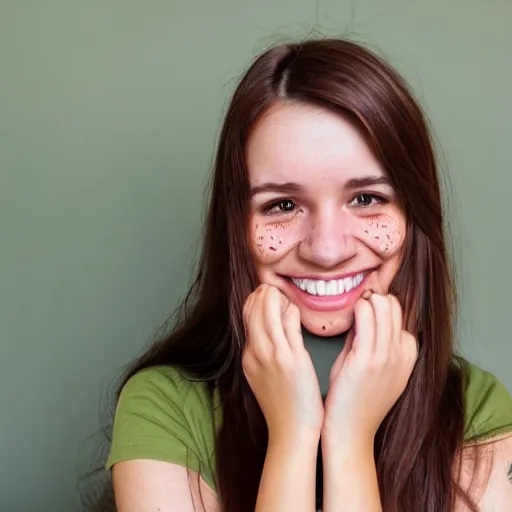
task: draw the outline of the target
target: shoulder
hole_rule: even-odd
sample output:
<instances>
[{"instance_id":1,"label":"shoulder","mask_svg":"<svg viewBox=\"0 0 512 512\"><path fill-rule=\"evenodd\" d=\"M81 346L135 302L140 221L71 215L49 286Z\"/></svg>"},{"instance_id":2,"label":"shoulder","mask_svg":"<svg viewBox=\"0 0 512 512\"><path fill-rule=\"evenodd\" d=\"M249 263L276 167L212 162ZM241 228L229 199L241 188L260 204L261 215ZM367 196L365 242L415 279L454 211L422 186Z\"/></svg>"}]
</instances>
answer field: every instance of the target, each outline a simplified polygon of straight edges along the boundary
<instances>
[{"instance_id":1,"label":"shoulder","mask_svg":"<svg viewBox=\"0 0 512 512\"><path fill-rule=\"evenodd\" d=\"M458 362L463 370L464 382L465 421L464 438L465 444L512 432L512 398L506 387L491 373L459 357Z\"/></svg>"},{"instance_id":2,"label":"shoulder","mask_svg":"<svg viewBox=\"0 0 512 512\"><path fill-rule=\"evenodd\" d=\"M122 409L126 403L144 405L148 405L147 400L151 397L151 403L167 408L174 404L180 404L187 409L198 407L198 413L204 409L200 406L210 406L212 395L206 382L196 381L179 368L172 366L157 366L140 371L131 377L124 386L120 394L117 409Z\"/></svg>"},{"instance_id":3,"label":"shoulder","mask_svg":"<svg viewBox=\"0 0 512 512\"><path fill-rule=\"evenodd\" d=\"M170 366L159 366L140 371L128 380L121 391L117 405L114 422L110 455L107 464L107 469L122 461L140 459L149 459L173 463L188 467L200 474L213 487L213 473L214 469L213 454L215 434L214 428L215 416L215 403L214 396L207 383L194 380L180 369Z\"/></svg>"},{"instance_id":4,"label":"shoulder","mask_svg":"<svg viewBox=\"0 0 512 512\"><path fill-rule=\"evenodd\" d=\"M135 414L140 418L144 418L169 424L180 422L184 425L188 423L196 425L198 421L208 421L213 419L213 393L206 382L194 380L183 371L178 368L170 366L159 366L142 370L130 378L124 386L120 394L116 410L116 418Z\"/></svg>"}]
</instances>

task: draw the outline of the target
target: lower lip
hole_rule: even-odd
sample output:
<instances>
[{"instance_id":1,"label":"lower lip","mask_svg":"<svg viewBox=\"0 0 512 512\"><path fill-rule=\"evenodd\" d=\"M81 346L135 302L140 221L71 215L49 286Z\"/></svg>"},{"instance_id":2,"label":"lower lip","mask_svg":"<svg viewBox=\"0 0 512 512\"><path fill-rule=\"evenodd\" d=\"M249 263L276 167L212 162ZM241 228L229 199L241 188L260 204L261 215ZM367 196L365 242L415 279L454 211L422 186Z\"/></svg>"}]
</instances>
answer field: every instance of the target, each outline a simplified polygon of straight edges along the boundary
<instances>
[{"instance_id":1,"label":"lower lip","mask_svg":"<svg viewBox=\"0 0 512 512\"><path fill-rule=\"evenodd\" d=\"M353 305L359 298L364 290L363 286L370 274L369 273L364 276L363 281L349 291L339 295L327 296L314 296L302 290L297 286L288 278L286 280L289 287L299 303L301 303L309 309L321 312L327 312L339 310Z\"/></svg>"}]
</instances>

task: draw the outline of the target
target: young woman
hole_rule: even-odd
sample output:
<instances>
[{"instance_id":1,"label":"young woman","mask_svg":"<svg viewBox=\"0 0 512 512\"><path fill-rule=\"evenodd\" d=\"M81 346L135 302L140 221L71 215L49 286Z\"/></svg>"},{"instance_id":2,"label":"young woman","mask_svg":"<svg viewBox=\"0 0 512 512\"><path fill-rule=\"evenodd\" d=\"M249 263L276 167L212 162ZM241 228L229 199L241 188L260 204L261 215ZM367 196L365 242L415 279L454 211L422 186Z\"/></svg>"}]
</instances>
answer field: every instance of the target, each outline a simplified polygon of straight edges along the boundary
<instances>
[{"instance_id":1,"label":"young woman","mask_svg":"<svg viewBox=\"0 0 512 512\"><path fill-rule=\"evenodd\" d=\"M238 85L226 116L216 158L203 251L198 273L174 331L133 365L120 390L109 460L118 512L252 511L443 512L477 510L487 512L512 510L512 399L497 379L454 355L454 287L445 245L441 200L434 152L424 116L401 78L387 63L357 44L342 40L320 40L274 47L257 58ZM321 360L335 353L328 381L316 358L315 347L325 347Z\"/></svg>"}]
</instances>

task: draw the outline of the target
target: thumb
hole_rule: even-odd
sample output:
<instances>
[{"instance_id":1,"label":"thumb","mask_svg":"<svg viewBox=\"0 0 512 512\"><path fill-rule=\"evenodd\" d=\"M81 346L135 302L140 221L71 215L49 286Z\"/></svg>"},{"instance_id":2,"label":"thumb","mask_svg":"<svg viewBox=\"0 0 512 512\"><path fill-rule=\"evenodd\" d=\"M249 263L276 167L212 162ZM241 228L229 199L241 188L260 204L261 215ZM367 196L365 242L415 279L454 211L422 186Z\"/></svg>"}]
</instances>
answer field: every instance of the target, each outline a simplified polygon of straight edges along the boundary
<instances>
[{"instance_id":1,"label":"thumb","mask_svg":"<svg viewBox=\"0 0 512 512\"><path fill-rule=\"evenodd\" d=\"M330 375L330 383L332 384L339 374L344 364L346 359L352 348L355 335L354 326L349 332L346 338L344 346L331 368Z\"/></svg>"}]
</instances>

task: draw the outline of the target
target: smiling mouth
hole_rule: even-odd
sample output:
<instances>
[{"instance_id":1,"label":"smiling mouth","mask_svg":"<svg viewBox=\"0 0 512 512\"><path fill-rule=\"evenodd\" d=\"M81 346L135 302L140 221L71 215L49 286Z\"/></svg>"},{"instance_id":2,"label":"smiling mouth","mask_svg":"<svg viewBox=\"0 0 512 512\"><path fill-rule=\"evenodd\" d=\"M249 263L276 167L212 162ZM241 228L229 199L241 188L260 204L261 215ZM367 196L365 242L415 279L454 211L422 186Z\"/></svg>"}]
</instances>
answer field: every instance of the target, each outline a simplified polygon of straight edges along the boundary
<instances>
[{"instance_id":1,"label":"smiling mouth","mask_svg":"<svg viewBox=\"0 0 512 512\"><path fill-rule=\"evenodd\" d=\"M328 280L306 279L290 278L291 282L301 290L306 293L312 296L316 296L325 297L342 295L349 292L360 285L368 274L369 272L365 271L342 279Z\"/></svg>"}]
</instances>

